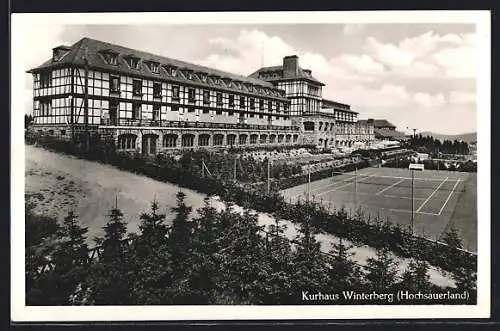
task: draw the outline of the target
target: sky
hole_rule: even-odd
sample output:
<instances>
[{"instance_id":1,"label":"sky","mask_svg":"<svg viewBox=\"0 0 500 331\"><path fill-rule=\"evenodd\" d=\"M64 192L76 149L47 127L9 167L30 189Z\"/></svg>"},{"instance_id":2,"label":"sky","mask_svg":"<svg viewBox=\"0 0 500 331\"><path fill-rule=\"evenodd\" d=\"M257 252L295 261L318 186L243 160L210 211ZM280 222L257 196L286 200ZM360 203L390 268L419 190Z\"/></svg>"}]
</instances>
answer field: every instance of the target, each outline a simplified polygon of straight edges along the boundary
<instances>
[{"instance_id":1,"label":"sky","mask_svg":"<svg viewBox=\"0 0 500 331\"><path fill-rule=\"evenodd\" d=\"M312 70L312 75L324 83L323 98L350 104L352 109L358 112L360 119L375 118L384 118L396 125L398 130L410 133L414 128L419 132L429 131L445 134L457 134L476 131L476 89L477 39L474 25L452 23L442 24L413 23L339 24L189 24L184 25L152 24L120 25L72 24L45 24L38 26L33 26L17 32L24 49L29 50L21 55L25 70L39 65L51 57L52 48L62 44L71 46L84 36L226 71L248 75L263 66L281 65L284 55L298 55L300 67ZM25 108L27 113L32 110L32 76L24 73Z\"/></svg>"}]
</instances>

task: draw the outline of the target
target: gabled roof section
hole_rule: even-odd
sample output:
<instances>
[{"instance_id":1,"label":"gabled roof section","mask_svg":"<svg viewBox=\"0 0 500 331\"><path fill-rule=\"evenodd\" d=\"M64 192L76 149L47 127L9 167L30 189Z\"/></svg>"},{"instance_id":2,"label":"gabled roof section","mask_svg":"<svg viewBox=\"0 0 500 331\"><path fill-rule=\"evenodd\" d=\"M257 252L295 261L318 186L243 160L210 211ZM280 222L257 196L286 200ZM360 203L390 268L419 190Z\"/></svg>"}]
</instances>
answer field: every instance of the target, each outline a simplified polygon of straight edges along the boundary
<instances>
[{"instance_id":1,"label":"gabled roof section","mask_svg":"<svg viewBox=\"0 0 500 331\"><path fill-rule=\"evenodd\" d=\"M389 138L404 138L406 137L405 133L397 131L388 130L378 129L375 128L374 131L376 137Z\"/></svg>"},{"instance_id":2,"label":"gabled roof section","mask_svg":"<svg viewBox=\"0 0 500 331\"><path fill-rule=\"evenodd\" d=\"M87 49L89 67L99 69L117 71L127 74L135 75L139 74L145 76L153 78L158 78L158 74L153 73L145 66L140 66L139 70L130 68L125 61L125 57L130 56L134 56L141 59L141 63L145 61L152 61L157 62L161 65L160 76L164 78L172 78L164 68L171 67L179 69L188 69L195 73L203 72L209 75L217 76L223 79L228 79L256 85L270 89L276 92L276 97L284 97L281 90L279 90L271 83L263 80L227 72L157 55L113 44L89 38L83 38L71 46L71 51L59 61L55 63L51 59L36 67L29 70L28 73L37 72L46 68L55 67L71 64L79 66L84 66L84 59L85 49ZM103 56L99 53L104 51L113 52L118 54L117 65L111 65L106 62ZM212 84L223 86L222 84L216 84L212 82ZM173 77L174 80L182 77ZM203 83L209 85L208 81Z\"/></svg>"},{"instance_id":3,"label":"gabled roof section","mask_svg":"<svg viewBox=\"0 0 500 331\"><path fill-rule=\"evenodd\" d=\"M331 100L326 99L322 99L322 104L323 108L336 108L344 110L350 110L350 105L346 104Z\"/></svg>"},{"instance_id":4,"label":"gabled roof section","mask_svg":"<svg viewBox=\"0 0 500 331\"><path fill-rule=\"evenodd\" d=\"M384 119L374 119L374 128L396 128L396 126ZM359 120L358 122L366 123L368 121L366 120Z\"/></svg>"},{"instance_id":5,"label":"gabled roof section","mask_svg":"<svg viewBox=\"0 0 500 331\"><path fill-rule=\"evenodd\" d=\"M284 78L283 66L271 66L269 67L264 67L259 69L253 73L248 76L255 79L259 79L271 82L286 80L288 80L291 78ZM310 70L299 67L298 68L296 77L292 77L292 79L304 79L312 82L318 85L325 86L325 84L321 82L312 76Z\"/></svg>"}]
</instances>

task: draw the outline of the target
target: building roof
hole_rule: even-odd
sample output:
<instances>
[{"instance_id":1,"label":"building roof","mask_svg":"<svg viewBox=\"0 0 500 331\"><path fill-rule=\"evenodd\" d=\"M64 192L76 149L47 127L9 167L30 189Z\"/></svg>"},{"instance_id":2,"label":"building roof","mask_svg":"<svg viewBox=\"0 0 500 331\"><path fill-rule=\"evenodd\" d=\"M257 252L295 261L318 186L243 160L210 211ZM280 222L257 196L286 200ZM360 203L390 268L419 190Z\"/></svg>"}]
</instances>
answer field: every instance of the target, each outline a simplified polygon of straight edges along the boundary
<instances>
[{"instance_id":1,"label":"building roof","mask_svg":"<svg viewBox=\"0 0 500 331\"><path fill-rule=\"evenodd\" d=\"M406 134L402 132L389 130L377 129L375 127L374 132L376 137L391 138L406 138Z\"/></svg>"},{"instance_id":2,"label":"building roof","mask_svg":"<svg viewBox=\"0 0 500 331\"><path fill-rule=\"evenodd\" d=\"M304 69L299 66L295 77L284 78L283 67L282 65L275 66L263 67L259 69L253 73L248 76L256 79L261 79L265 80L269 82L279 81L293 79L304 79L312 82L318 85L324 86L325 84L321 82L315 78L311 75L311 71L307 69Z\"/></svg>"},{"instance_id":3,"label":"building roof","mask_svg":"<svg viewBox=\"0 0 500 331\"><path fill-rule=\"evenodd\" d=\"M346 104L331 100L326 99L322 99L322 108L333 108L357 114L359 113L350 109L350 105Z\"/></svg>"},{"instance_id":4,"label":"building roof","mask_svg":"<svg viewBox=\"0 0 500 331\"><path fill-rule=\"evenodd\" d=\"M374 128L397 128L393 124L384 119L374 119ZM369 120L358 120L358 122L366 123Z\"/></svg>"},{"instance_id":5,"label":"building roof","mask_svg":"<svg viewBox=\"0 0 500 331\"><path fill-rule=\"evenodd\" d=\"M227 72L178 60L133 49L89 38L83 38L70 47L70 51L58 61L53 61L52 58L41 65L30 70L28 72L37 72L46 68L59 67L70 64L80 66L84 66L84 62L85 54L87 54L88 63L90 68L114 71L126 74L143 76L155 79L162 78L162 79L186 81L187 79L182 72L182 70L190 70L195 74L193 79L189 82L205 85L218 86L210 77L205 80L197 79L196 73L204 73L208 75L218 76L222 81L218 87L235 89L239 89L251 93L258 93L256 88L265 88L270 94L270 96L284 98L284 91L278 89L271 83L263 80ZM164 70L160 70L160 74L151 72L145 62L152 61L159 63L162 66L173 66L180 70L179 74L175 76L170 75ZM99 52L108 51L118 53L117 65L108 64ZM129 67L125 60L129 56L140 58L138 70ZM224 79L253 85L249 87L245 87L243 83L241 88L224 83Z\"/></svg>"}]
</instances>

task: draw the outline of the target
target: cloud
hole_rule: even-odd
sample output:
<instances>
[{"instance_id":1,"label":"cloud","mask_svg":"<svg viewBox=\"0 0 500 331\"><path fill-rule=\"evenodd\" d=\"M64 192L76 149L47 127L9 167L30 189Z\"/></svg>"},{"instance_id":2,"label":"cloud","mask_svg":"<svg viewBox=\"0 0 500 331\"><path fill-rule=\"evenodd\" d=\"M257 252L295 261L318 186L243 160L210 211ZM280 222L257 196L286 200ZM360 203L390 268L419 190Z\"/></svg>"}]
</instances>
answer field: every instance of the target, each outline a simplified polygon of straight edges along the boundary
<instances>
[{"instance_id":1,"label":"cloud","mask_svg":"<svg viewBox=\"0 0 500 331\"><path fill-rule=\"evenodd\" d=\"M475 34L452 34L440 35L430 31L428 32L411 38L407 38L396 44L389 43L385 44L372 37L368 37L367 41L366 50L378 61L390 67L392 72L397 75L408 77L434 77L439 74L451 78L474 78L476 75L476 69L475 65L477 61L475 49L476 45L476 38Z\"/></svg>"},{"instance_id":2,"label":"cloud","mask_svg":"<svg viewBox=\"0 0 500 331\"><path fill-rule=\"evenodd\" d=\"M360 56L348 54L344 54L339 58L353 69L361 73L368 74L380 74L384 72L384 66L374 60L371 56L364 54Z\"/></svg>"},{"instance_id":3,"label":"cloud","mask_svg":"<svg viewBox=\"0 0 500 331\"><path fill-rule=\"evenodd\" d=\"M414 58L411 53L400 48L392 44L385 44L381 43L376 39L370 36L367 41L368 43L368 48L377 60L391 67L407 66L407 65L411 64Z\"/></svg>"}]
</instances>

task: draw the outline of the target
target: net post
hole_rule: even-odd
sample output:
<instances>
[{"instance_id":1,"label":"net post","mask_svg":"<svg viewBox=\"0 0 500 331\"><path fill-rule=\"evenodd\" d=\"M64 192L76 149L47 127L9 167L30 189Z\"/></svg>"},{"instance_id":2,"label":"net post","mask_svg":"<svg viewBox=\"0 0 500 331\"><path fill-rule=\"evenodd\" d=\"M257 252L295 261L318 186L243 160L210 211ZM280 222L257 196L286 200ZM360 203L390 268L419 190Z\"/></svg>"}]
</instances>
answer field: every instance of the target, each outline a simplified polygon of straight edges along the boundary
<instances>
[{"instance_id":1,"label":"net post","mask_svg":"<svg viewBox=\"0 0 500 331\"><path fill-rule=\"evenodd\" d=\"M414 170L411 171L412 177L412 183L411 196L412 194L411 201L411 233L413 237L414 231Z\"/></svg>"}]
</instances>

